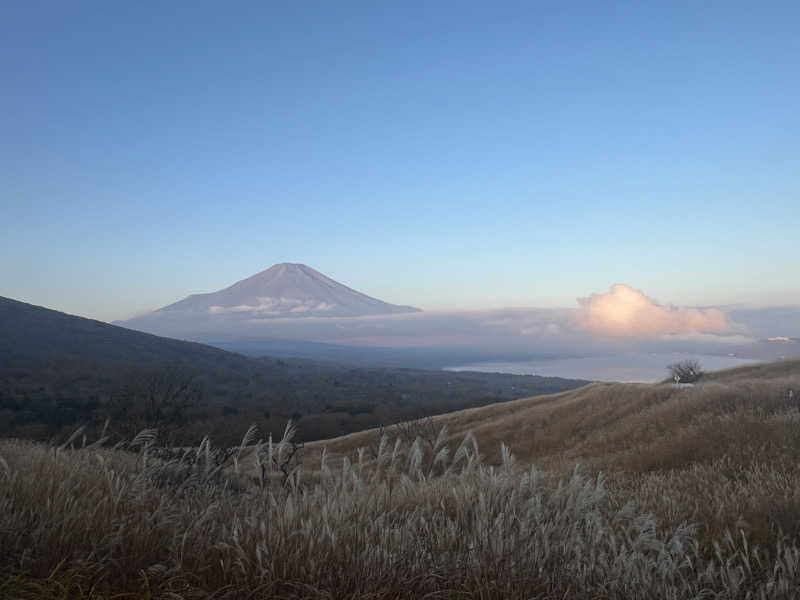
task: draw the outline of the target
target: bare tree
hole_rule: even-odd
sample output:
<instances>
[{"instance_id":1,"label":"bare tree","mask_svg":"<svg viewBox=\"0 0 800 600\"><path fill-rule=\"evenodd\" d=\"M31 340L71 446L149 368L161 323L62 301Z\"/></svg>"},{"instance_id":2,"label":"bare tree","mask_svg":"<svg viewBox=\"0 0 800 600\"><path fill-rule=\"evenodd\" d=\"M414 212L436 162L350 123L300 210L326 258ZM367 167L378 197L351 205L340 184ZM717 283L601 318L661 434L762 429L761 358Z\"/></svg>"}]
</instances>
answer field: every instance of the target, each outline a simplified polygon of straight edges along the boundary
<instances>
[{"instance_id":1,"label":"bare tree","mask_svg":"<svg viewBox=\"0 0 800 600\"><path fill-rule=\"evenodd\" d=\"M704 372L699 361L692 359L688 359L668 365L667 368L674 383L695 383L703 376Z\"/></svg>"},{"instance_id":2,"label":"bare tree","mask_svg":"<svg viewBox=\"0 0 800 600\"><path fill-rule=\"evenodd\" d=\"M127 380L111 398L108 405L108 411L112 429L121 439L130 439L143 429L158 429L161 442L172 442L179 428L187 423L187 412L199 403L203 391L192 373L180 364L169 364L145 369L138 369L131 372Z\"/></svg>"}]
</instances>

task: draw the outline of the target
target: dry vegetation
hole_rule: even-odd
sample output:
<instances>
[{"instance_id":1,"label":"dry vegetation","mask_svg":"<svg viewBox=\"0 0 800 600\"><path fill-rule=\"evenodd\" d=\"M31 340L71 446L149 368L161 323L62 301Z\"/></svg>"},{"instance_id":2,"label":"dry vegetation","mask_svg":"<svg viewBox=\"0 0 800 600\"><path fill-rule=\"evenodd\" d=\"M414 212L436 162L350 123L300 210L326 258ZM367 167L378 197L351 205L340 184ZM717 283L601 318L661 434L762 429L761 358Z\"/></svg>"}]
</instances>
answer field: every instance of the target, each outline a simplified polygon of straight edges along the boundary
<instances>
[{"instance_id":1,"label":"dry vegetation","mask_svg":"<svg viewBox=\"0 0 800 600\"><path fill-rule=\"evenodd\" d=\"M291 430L281 443L257 442L251 430L239 449L216 454L206 439L199 448L170 453L158 452L147 433L126 449L63 446L58 449L21 441L0 441L0 598L137 597L310 598L796 598L800 581L800 360L707 374L698 386L598 384L557 395L520 400L436 417L434 421L370 431L298 448L291 443Z\"/></svg>"}]
</instances>

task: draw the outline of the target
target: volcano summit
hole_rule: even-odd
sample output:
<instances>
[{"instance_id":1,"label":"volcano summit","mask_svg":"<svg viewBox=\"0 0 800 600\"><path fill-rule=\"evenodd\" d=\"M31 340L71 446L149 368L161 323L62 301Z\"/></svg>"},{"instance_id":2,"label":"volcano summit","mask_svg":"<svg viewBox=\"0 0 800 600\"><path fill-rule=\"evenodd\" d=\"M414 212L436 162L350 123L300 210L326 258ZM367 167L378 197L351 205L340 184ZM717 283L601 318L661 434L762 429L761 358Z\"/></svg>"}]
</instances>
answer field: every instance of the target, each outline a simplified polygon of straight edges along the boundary
<instances>
[{"instance_id":1,"label":"volcano summit","mask_svg":"<svg viewBox=\"0 0 800 600\"><path fill-rule=\"evenodd\" d=\"M393 305L366 295L339 283L306 265L293 263L281 263L217 292L191 295L184 299L159 309L147 315L125 321L124 325L132 327L143 325L149 321L173 318L187 318L207 320L238 320L313 317L351 317L416 312L421 309L408 306Z\"/></svg>"}]
</instances>

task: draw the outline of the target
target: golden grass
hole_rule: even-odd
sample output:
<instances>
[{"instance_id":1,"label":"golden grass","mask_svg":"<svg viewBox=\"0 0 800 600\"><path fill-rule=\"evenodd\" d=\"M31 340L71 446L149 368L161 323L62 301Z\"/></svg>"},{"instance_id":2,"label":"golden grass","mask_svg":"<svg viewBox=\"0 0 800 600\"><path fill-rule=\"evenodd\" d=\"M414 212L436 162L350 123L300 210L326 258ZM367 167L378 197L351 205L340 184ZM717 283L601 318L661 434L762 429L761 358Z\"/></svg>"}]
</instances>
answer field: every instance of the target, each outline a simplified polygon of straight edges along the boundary
<instances>
[{"instance_id":1,"label":"golden grass","mask_svg":"<svg viewBox=\"0 0 800 600\"><path fill-rule=\"evenodd\" d=\"M394 438L392 427L380 439L373 430L307 446L302 468L290 470L287 478L277 467L292 450L288 438L276 444L255 441L251 432L223 469L206 441L197 448L159 458L145 434L138 453L100 448L67 449L17 441L0 442L0 598L540 598L614 599L653 598L795 598L800 587L800 360L711 374L696 388L649 385L597 384L571 392L510 402L436 417L434 437Z\"/></svg>"},{"instance_id":2,"label":"golden grass","mask_svg":"<svg viewBox=\"0 0 800 600\"><path fill-rule=\"evenodd\" d=\"M523 469L533 465L564 478L578 463L587 474L606 473L610 487L668 523L697 522L701 546L706 549L729 529L745 531L756 544L772 543L780 531L792 537L800 533L800 455L800 358L709 373L694 387L676 387L670 384L634 384L600 383L558 394L528 398L433 417L436 428L447 427L453 441L471 431L478 441L488 464L501 460L501 443L510 446ZM307 445L311 454L325 448L331 461L375 442L376 429Z\"/></svg>"},{"instance_id":3,"label":"golden grass","mask_svg":"<svg viewBox=\"0 0 800 600\"><path fill-rule=\"evenodd\" d=\"M616 454L623 451L638 451L640 444L657 446L659 440L667 442L690 422L700 419L702 414L718 415L761 410L784 411L800 406L800 359L789 359L771 363L748 366L708 373L695 388L678 388L668 384L636 384L598 383L558 394L537 396L439 415L433 418L437 428L446 426L452 438L459 438L471 430L490 460L499 460L499 447L502 442L512 447L521 464L557 464L566 458L568 464L576 461L597 463L602 469L616 468ZM378 430L366 430L337 438L309 443L306 449L319 452L325 447L330 456L351 453L372 443ZM795 395L791 400L787 392L792 389Z\"/></svg>"}]
</instances>

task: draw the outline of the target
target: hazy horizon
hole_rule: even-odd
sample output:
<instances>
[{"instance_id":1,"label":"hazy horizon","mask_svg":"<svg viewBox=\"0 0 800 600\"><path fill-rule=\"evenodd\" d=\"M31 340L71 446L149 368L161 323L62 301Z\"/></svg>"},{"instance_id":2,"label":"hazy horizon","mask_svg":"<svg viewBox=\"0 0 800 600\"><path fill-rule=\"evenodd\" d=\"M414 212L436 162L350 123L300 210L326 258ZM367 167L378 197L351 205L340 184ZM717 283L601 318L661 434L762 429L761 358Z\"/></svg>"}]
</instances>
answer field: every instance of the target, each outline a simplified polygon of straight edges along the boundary
<instances>
[{"instance_id":1,"label":"hazy horizon","mask_svg":"<svg viewBox=\"0 0 800 600\"><path fill-rule=\"evenodd\" d=\"M606 287L605 291L592 291L576 297L571 302L565 299L564 304L546 304L535 305L528 303L474 307L460 307L456 301L452 304L424 308L421 302L411 302L410 304L428 313L441 314L475 313L508 310L574 309L583 301L592 297L609 293L617 286L631 289L641 294L654 303L682 310L698 310L702 311L710 309L729 310L770 310L784 308L800 308L800 302L766 303L729 302L713 304L691 304L679 305L669 301L663 303L628 284L617 282ZM222 284L219 288L187 291L166 300L163 305L147 307L109 317L102 315L69 310L66 303L60 302L57 298L52 301L15 295L8 293L0 293L2 295L12 299L79 316L111 323L122 322L144 316L193 296L211 294L225 289L248 278L248 276ZM387 301L386 297L380 300ZM360 292L364 291L356 288Z\"/></svg>"},{"instance_id":2,"label":"hazy horizon","mask_svg":"<svg viewBox=\"0 0 800 600\"><path fill-rule=\"evenodd\" d=\"M709 355L698 353L645 353L597 356L545 359L522 361L493 361L475 362L452 366L444 369L450 371L471 371L572 378L578 377L595 381L613 381L633 383L656 383L668 377L668 365L685 360L697 360L705 371L713 371L752 364L759 361L745 358Z\"/></svg>"},{"instance_id":3,"label":"hazy horizon","mask_svg":"<svg viewBox=\"0 0 800 600\"><path fill-rule=\"evenodd\" d=\"M484 357L556 352L569 356L588 353L611 358L632 350L644 356L660 352L698 353L706 355L727 355L748 358L765 359L796 354L800 328L800 307L688 307L662 303L639 290L620 283L577 299L571 308L494 308L478 310L440 310L416 312L415 307L391 305L359 293L302 264L281 264L213 293L200 294L117 323L126 327L173 338L224 344L265 340L306 341L352 347L417 348L476 351ZM597 366L569 363L569 367L593 369ZM510 372L527 367L516 365ZM574 377L582 374L569 371Z\"/></svg>"}]
</instances>

